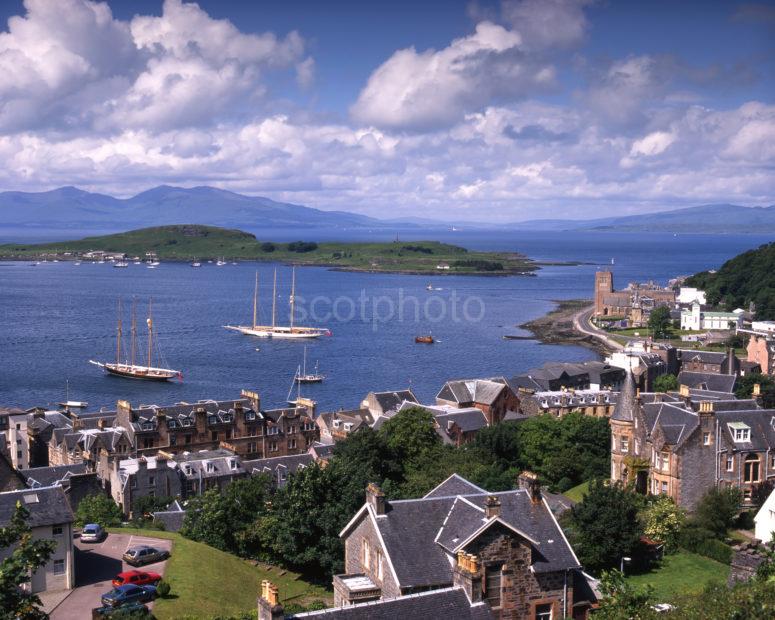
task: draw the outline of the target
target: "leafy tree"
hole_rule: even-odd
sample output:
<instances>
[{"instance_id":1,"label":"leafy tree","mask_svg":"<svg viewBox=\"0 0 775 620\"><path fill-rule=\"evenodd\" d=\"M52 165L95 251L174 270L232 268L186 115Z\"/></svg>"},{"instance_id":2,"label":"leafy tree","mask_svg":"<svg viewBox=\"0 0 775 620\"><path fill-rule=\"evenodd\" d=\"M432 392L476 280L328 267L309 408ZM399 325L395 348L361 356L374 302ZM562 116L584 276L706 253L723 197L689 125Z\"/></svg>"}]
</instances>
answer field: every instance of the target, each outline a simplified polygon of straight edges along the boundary
<instances>
[{"instance_id":1,"label":"leafy tree","mask_svg":"<svg viewBox=\"0 0 775 620\"><path fill-rule=\"evenodd\" d=\"M678 390L679 386L678 380L676 376L672 374L665 374L657 377L654 381L653 388L655 392L666 392Z\"/></svg>"},{"instance_id":2,"label":"leafy tree","mask_svg":"<svg viewBox=\"0 0 775 620\"><path fill-rule=\"evenodd\" d=\"M143 496L145 497L136 498L133 502L133 512L137 518L144 518L145 516L157 511L164 511L174 499L170 497L159 497Z\"/></svg>"},{"instance_id":3,"label":"leafy tree","mask_svg":"<svg viewBox=\"0 0 775 620\"><path fill-rule=\"evenodd\" d=\"M669 333L671 325L670 310L667 306L660 306L651 311L650 316L649 315L648 327L653 333L655 337L659 338L666 337Z\"/></svg>"},{"instance_id":4,"label":"leafy tree","mask_svg":"<svg viewBox=\"0 0 775 620\"><path fill-rule=\"evenodd\" d=\"M649 586L644 589L637 588L626 581L622 572L615 570L603 571L600 580L600 588L603 595L599 608L594 615L597 620L625 620L633 618L640 618L639 612L647 608L653 597L653 589Z\"/></svg>"},{"instance_id":5,"label":"leafy tree","mask_svg":"<svg viewBox=\"0 0 775 620\"><path fill-rule=\"evenodd\" d=\"M578 546L578 554L582 564L592 570L596 570L618 566L622 557L631 554L636 548L643 530L638 518L639 498L632 492L619 483L611 484L597 480L592 482L584 499L572 508L571 521Z\"/></svg>"},{"instance_id":6,"label":"leafy tree","mask_svg":"<svg viewBox=\"0 0 775 620\"><path fill-rule=\"evenodd\" d=\"M673 550L677 548L679 535L686 519L685 511L676 505L672 499L664 494L653 499L641 514L644 526L644 532L649 538L663 543L668 550Z\"/></svg>"},{"instance_id":7,"label":"leafy tree","mask_svg":"<svg viewBox=\"0 0 775 620\"><path fill-rule=\"evenodd\" d=\"M764 407L769 408L775 407L775 380L770 376L765 374L755 373L739 377L735 392L736 397L742 399L751 398L753 394L754 385L758 384L760 387L760 391Z\"/></svg>"},{"instance_id":8,"label":"leafy tree","mask_svg":"<svg viewBox=\"0 0 775 620\"><path fill-rule=\"evenodd\" d=\"M441 445L441 439L435 429L435 419L432 413L425 408L413 407L400 412L391 418L380 428L379 432L383 437L388 450L392 453L394 460L400 463L410 462L420 458L430 451Z\"/></svg>"},{"instance_id":9,"label":"leafy tree","mask_svg":"<svg viewBox=\"0 0 775 620\"><path fill-rule=\"evenodd\" d=\"M109 496L102 494L94 494L83 498L79 504L75 514L75 520L77 525L81 526L91 523L99 524L103 527L112 527L120 525L123 517L122 512L118 505Z\"/></svg>"},{"instance_id":10,"label":"leafy tree","mask_svg":"<svg viewBox=\"0 0 775 620\"><path fill-rule=\"evenodd\" d=\"M476 434L473 444L474 448L491 457L498 466L504 469L511 467L518 467L520 462L519 423L510 421L483 428Z\"/></svg>"},{"instance_id":11,"label":"leafy tree","mask_svg":"<svg viewBox=\"0 0 775 620\"><path fill-rule=\"evenodd\" d=\"M728 529L732 527L739 512L739 507L742 500L741 490L731 487L721 489L713 488L706 493L698 504L691 524L714 533L719 538L724 537Z\"/></svg>"},{"instance_id":12,"label":"leafy tree","mask_svg":"<svg viewBox=\"0 0 775 620\"><path fill-rule=\"evenodd\" d=\"M0 549L7 549L13 547L13 551L0 562L0 618L9 620L16 619L29 620L47 618L47 614L40 609L41 602L38 596L21 588L29 579L29 575L45 565L57 547L55 541L42 539L34 540L28 523L29 513L18 501L8 526L0 527Z\"/></svg>"}]
</instances>

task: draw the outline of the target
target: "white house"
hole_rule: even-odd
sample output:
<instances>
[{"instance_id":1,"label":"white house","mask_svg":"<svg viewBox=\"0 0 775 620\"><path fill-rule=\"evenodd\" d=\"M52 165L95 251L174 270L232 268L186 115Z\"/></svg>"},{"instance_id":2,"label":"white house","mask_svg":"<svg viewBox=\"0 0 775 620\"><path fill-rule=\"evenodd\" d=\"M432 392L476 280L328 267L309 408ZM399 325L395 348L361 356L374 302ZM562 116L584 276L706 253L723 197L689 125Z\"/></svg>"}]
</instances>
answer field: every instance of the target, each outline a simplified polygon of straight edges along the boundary
<instances>
[{"instance_id":1,"label":"white house","mask_svg":"<svg viewBox=\"0 0 775 620\"><path fill-rule=\"evenodd\" d=\"M19 501L29 513L28 523L31 527L33 539L53 540L56 544L55 550L46 564L30 576L30 580L26 586L31 592L54 591L72 589L75 583L73 537L72 525L74 517L62 486L51 486L0 493L0 527L8 526ZM0 559L9 556L11 548L0 548Z\"/></svg>"},{"instance_id":2,"label":"white house","mask_svg":"<svg viewBox=\"0 0 775 620\"><path fill-rule=\"evenodd\" d=\"M718 312L704 311L698 302L694 302L690 309L684 309L681 313L681 330L687 331L716 330L727 330L740 328L743 324L743 312L738 310L731 312Z\"/></svg>"},{"instance_id":3,"label":"white house","mask_svg":"<svg viewBox=\"0 0 775 620\"><path fill-rule=\"evenodd\" d=\"M754 518L755 526L755 537L763 542L769 542L772 538L773 533L775 533L775 490L766 500Z\"/></svg>"}]
</instances>

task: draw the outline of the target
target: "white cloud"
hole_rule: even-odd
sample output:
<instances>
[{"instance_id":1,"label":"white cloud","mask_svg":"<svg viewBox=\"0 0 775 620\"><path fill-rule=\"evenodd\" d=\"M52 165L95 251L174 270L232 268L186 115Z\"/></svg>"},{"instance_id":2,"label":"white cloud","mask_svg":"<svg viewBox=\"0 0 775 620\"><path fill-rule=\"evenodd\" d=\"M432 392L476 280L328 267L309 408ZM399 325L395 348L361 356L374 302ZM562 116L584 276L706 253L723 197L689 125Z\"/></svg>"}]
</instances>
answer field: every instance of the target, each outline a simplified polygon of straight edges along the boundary
<instances>
[{"instance_id":1,"label":"white cloud","mask_svg":"<svg viewBox=\"0 0 775 620\"><path fill-rule=\"evenodd\" d=\"M584 37L588 24L583 9L592 0L505 0L502 5L503 16L524 39L526 46L532 49L542 49L558 47L568 47L579 43Z\"/></svg>"},{"instance_id":2,"label":"white cloud","mask_svg":"<svg viewBox=\"0 0 775 620\"><path fill-rule=\"evenodd\" d=\"M448 47L438 51L430 50L418 53L413 47L397 51L373 73L351 109L351 113L356 122L397 129L425 129L450 125L461 119L467 111L481 109L494 100L513 100L546 90L554 85L554 70L550 65L527 56L522 50L522 38L517 32L508 30L502 26L485 21L478 24L473 35L454 40Z\"/></svg>"}]
</instances>

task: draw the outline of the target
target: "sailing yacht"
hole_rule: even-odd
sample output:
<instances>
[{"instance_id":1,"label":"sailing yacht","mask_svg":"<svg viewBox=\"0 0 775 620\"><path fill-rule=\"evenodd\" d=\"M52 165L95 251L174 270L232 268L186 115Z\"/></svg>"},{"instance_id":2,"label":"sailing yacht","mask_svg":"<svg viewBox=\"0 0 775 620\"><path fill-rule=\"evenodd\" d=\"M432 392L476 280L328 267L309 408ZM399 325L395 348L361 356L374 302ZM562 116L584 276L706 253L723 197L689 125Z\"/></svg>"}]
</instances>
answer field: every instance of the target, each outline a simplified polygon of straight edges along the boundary
<instances>
[{"instance_id":1,"label":"sailing yacht","mask_svg":"<svg viewBox=\"0 0 775 620\"><path fill-rule=\"evenodd\" d=\"M295 266L292 272L292 285L291 294L289 299L290 307L289 326L276 325L277 274L276 268L274 272L272 309L272 318L271 325L258 325L257 320L258 296L258 271L256 274L253 303L253 322L251 326L227 325L223 328L257 337L266 338L289 339L304 339L317 338L324 335L331 335L330 331L325 328L294 326L295 282Z\"/></svg>"},{"instance_id":2,"label":"sailing yacht","mask_svg":"<svg viewBox=\"0 0 775 620\"><path fill-rule=\"evenodd\" d=\"M306 367L307 347L304 347L303 366L300 373L297 371L295 378L295 383L321 383L325 378L325 376L319 373L318 366L318 362L315 363L315 369L313 373L307 373Z\"/></svg>"},{"instance_id":3,"label":"sailing yacht","mask_svg":"<svg viewBox=\"0 0 775 620\"><path fill-rule=\"evenodd\" d=\"M182 381L182 375L180 371L168 368L152 366L153 336L152 302L150 300L146 323L148 331L147 360L146 365L136 364L136 339L137 334L134 303L132 307L131 342L131 353L129 361L121 361L122 323L121 312L121 302L119 299L118 310L118 317L116 355L116 363L89 360L90 363L104 369L107 374L127 378L157 381L166 381L176 377Z\"/></svg>"}]
</instances>

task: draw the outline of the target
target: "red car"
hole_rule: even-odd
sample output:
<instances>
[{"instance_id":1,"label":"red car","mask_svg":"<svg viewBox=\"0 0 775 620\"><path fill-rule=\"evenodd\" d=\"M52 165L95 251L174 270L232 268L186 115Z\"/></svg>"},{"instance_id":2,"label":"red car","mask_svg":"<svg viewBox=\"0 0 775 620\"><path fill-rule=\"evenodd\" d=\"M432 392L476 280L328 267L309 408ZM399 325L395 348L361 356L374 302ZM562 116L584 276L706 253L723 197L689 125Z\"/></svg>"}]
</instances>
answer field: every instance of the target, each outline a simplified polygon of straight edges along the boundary
<instances>
[{"instance_id":1,"label":"red car","mask_svg":"<svg viewBox=\"0 0 775 620\"><path fill-rule=\"evenodd\" d=\"M162 579L161 575L153 572L147 572L134 570L119 573L112 581L112 585L115 587L130 584L141 586L148 585L154 585Z\"/></svg>"}]
</instances>

